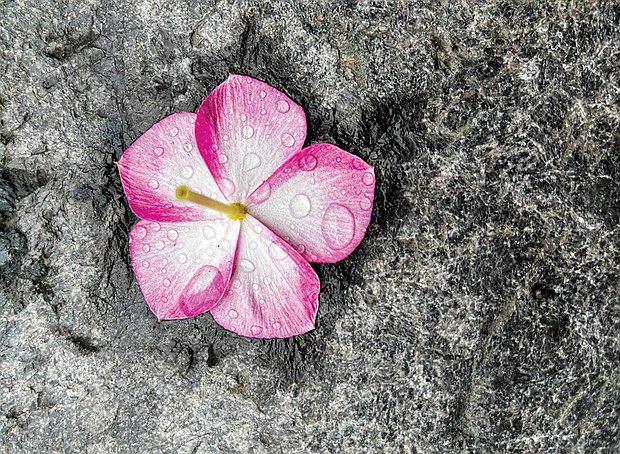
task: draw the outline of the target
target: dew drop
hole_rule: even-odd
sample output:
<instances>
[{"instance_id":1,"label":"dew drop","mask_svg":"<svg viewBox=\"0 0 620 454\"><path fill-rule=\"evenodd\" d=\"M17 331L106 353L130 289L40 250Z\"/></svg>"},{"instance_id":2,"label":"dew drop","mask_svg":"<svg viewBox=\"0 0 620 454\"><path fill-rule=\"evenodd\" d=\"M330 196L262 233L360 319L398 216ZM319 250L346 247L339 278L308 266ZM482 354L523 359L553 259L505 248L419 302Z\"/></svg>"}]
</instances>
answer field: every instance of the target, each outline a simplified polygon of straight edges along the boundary
<instances>
[{"instance_id":1,"label":"dew drop","mask_svg":"<svg viewBox=\"0 0 620 454\"><path fill-rule=\"evenodd\" d=\"M263 203L265 201L271 196L271 187L269 183L265 182L253 193L251 199L252 203L257 204Z\"/></svg>"},{"instance_id":2,"label":"dew drop","mask_svg":"<svg viewBox=\"0 0 620 454\"><path fill-rule=\"evenodd\" d=\"M292 216L298 219L306 217L309 213L311 209L311 203L309 197L301 193L294 196L291 200L289 204L289 209Z\"/></svg>"},{"instance_id":3,"label":"dew drop","mask_svg":"<svg viewBox=\"0 0 620 454\"><path fill-rule=\"evenodd\" d=\"M251 327L251 331L253 335L259 335L261 332L262 334L263 329L262 327L255 325Z\"/></svg>"},{"instance_id":4,"label":"dew drop","mask_svg":"<svg viewBox=\"0 0 620 454\"><path fill-rule=\"evenodd\" d=\"M353 169L359 170L363 170L365 167L365 162L361 159L356 157L352 159L351 164Z\"/></svg>"},{"instance_id":5,"label":"dew drop","mask_svg":"<svg viewBox=\"0 0 620 454\"><path fill-rule=\"evenodd\" d=\"M146 268L150 267L149 266L149 262L148 261L144 261L143 263L143 267Z\"/></svg>"},{"instance_id":6,"label":"dew drop","mask_svg":"<svg viewBox=\"0 0 620 454\"><path fill-rule=\"evenodd\" d=\"M251 250L256 250L258 246L256 242L252 241L249 246Z\"/></svg>"},{"instance_id":7,"label":"dew drop","mask_svg":"<svg viewBox=\"0 0 620 454\"><path fill-rule=\"evenodd\" d=\"M185 145L184 143L183 149L184 147L185 151L190 152L192 149L192 145L188 143L186 143Z\"/></svg>"},{"instance_id":8,"label":"dew drop","mask_svg":"<svg viewBox=\"0 0 620 454\"><path fill-rule=\"evenodd\" d=\"M281 141L283 145L287 147L291 147L293 146L295 142L294 137L287 133L284 133L281 137Z\"/></svg>"},{"instance_id":9,"label":"dew drop","mask_svg":"<svg viewBox=\"0 0 620 454\"><path fill-rule=\"evenodd\" d=\"M234 280L233 283L233 288L235 289L239 289L241 286L241 282L238 280Z\"/></svg>"},{"instance_id":10,"label":"dew drop","mask_svg":"<svg viewBox=\"0 0 620 454\"><path fill-rule=\"evenodd\" d=\"M157 250L162 250L165 246L164 242L160 240L156 242L155 245L154 245Z\"/></svg>"},{"instance_id":11,"label":"dew drop","mask_svg":"<svg viewBox=\"0 0 620 454\"><path fill-rule=\"evenodd\" d=\"M192 167L190 166L184 166L181 170L181 176L186 179L188 179L192 177L194 173L194 171Z\"/></svg>"},{"instance_id":12,"label":"dew drop","mask_svg":"<svg viewBox=\"0 0 620 454\"><path fill-rule=\"evenodd\" d=\"M196 259L195 257L194 263L198 264L202 263L202 259L198 257Z\"/></svg>"},{"instance_id":13,"label":"dew drop","mask_svg":"<svg viewBox=\"0 0 620 454\"><path fill-rule=\"evenodd\" d=\"M146 236L147 232L146 228L145 228L142 226L135 226L133 230L133 237L136 239L142 239Z\"/></svg>"},{"instance_id":14,"label":"dew drop","mask_svg":"<svg viewBox=\"0 0 620 454\"><path fill-rule=\"evenodd\" d=\"M275 243L272 243L269 247L268 252L271 257L275 260L278 261L282 260L287 257L287 254L285 250Z\"/></svg>"},{"instance_id":15,"label":"dew drop","mask_svg":"<svg viewBox=\"0 0 620 454\"><path fill-rule=\"evenodd\" d=\"M163 281L163 285L166 287L169 287L171 283L172 282L168 279L164 279Z\"/></svg>"},{"instance_id":16,"label":"dew drop","mask_svg":"<svg viewBox=\"0 0 620 454\"><path fill-rule=\"evenodd\" d=\"M155 231L159 231L161 229L161 225L157 222L153 222L151 225L152 230Z\"/></svg>"},{"instance_id":17,"label":"dew drop","mask_svg":"<svg viewBox=\"0 0 620 454\"><path fill-rule=\"evenodd\" d=\"M211 226L207 225L206 224L203 228L203 236L208 240L214 239L216 236L216 232Z\"/></svg>"},{"instance_id":18,"label":"dew drop","mask_svg":"<svg viewBox=\"0 0 620 454\"><path fill-rule=\"evenodd\" d=\"M236 319L238 316L239 315L237 311L231 309L228 313L228 316L232 319Z\"/></svg>"},{"instance_id":19,"label":"dew drop","mask_svg":"<svg viewBox=\"0 0 620 454\"><path fill-rule=\"evenodd\" d=\"M247 139L251 138L254 134L254 130L252 126L248 125L245 125L242 131L242 136Z\"/></svg>"},{"instance_id":20,"label":"dew drop","mask_svg":"<svg viewBox=\"0 0 620 454\"><path fill-rule=\"evenodd\" d=\"M261 160L260 156L255 153L250 153L246 154L243 160L243 167L245 171L248 171L256 168L260 166L261 164Z\"/></svg>"},{"instance_id":21,"label":"dew drop","mask_svg":"<svg viewBox=\"0 0 620 454\"><path fill-rule=\"evenodd\" d=\"M214 255L214 252L212 248L207 248L206 252L209 257L210 255L210 257Z\"/></svg>"},{"instance_id":22,"label":"dew drop","mask_svg":"<svg viewBox=\"0 0 620 454\"><path fill-rule=\"evenodd\" d=\"M162 156L164 152L164 149L162 147L158 147L153 150L153 151L156 156Z\"/></svg>"},{"instance_id":23,"label":"dew drop","mask_svg":"<svg viewBox=\"0 0 620 454\"><path fill-rule=\"evenodd\" d=\"M173 127L170 131L170 136L174 137L175 136L179 133L179 129L177 127Z\"/></svg>"},{"instance_id":24,"label":"dew drop","mask_svg":"<svg viewBox=\"0 0 620 454\"><path fill-rule=\"evenodd\" d=\"M272 280L269 276L265 276L263 279L263 283L266 285L269 285L272 281Z\"/></svg>"},{"instance_id":25,"label":"dew drop","mask_svg":"<svg viewBox=\"0 0 620 454\"><path fill-rule=\"evenodd\" d=\"M281 328L281 324L279 322L275 322L276 323L273 323L272 327L274 328L272 329L279 330Z\"/></svg>"},{"instance_id":26,"label":"dew drop","mask_svg":"<svg viewBox=\"0 0 620 454\"><path fill-rule=\"evenodd\" d=\"M363 175L362 180L365 185L370 186L374 184L375 180L374 176L372 173L368 172Z\"/></svg>"},{"instance_id":27,"label":"dew drop","mask_svg":"<svg viewBox=\"0 0 620 454\"><path fill-rule=\"evenodd\" d=\"M298 162L300 169L301 169L305 171L311 171L315 169L317 165L317 159L314 155L310 154L306 154L300 158L299 163Z\"/></svg>"},{"instance_id":28,"label":"dew drop","mask_svg":"<svg viewBox=\"0 0 620 454\"><path fill-rule=\"evenodd\" d=\"M186 262L187 260L187 256L184 254L179 254L177 257L177 261L182 264Z\"/></svg>"},{"instance_id":29,"label":"dew drop","mask_svg":"<svg viewBox=\"0 0 620 454\"><path fill-rule=\"evenodd\" d=\"M266 93L265 91L261 91L260 94L260 98L263 99L266 97Z\"/></svg>"},{"instance_id":30,"label":"dew drop","mask_svg":"<svg viewBox=\"0 0 620 454\"><path fill-rule=\"evenodd\" d=\"M246 114L242 113L240 116L241 121L243 122L247 121L247 117Z\"/></svg>"},{"instance_id":31,"label":"dew drop","mask_svg":"<svg viewBox=\"0 0 620 454\"><path fill-rule=\"evenodd\" d=\"M327 209L322 220L321 229L323 236L330 247L337 250L342 249L350 245L353 240L355 233L355 220L351 211L347 207L333 202Z\"/></svg>"},{"instance_id":32,"label":"dew drop","mask_svg":"<svg viewBox=\"0 0 620 454\"><path fill-rule=\"evenodd\" d=\"M364 197L360 202L360 207L364 210L369 210L372 206L372 201L369 199L371 198Z\"/></svg>"},{"instance_id":33,"label":"dew drop","mask_svg":"<svg viewBox=\"0 0 620 454\"><path fill-rule=\"evenodd\" d=\"M285 113L289 111L290 110L290 106L288 102L284 100L280 100L277 104L276 108L278 112L283 113Z\"/></svg>"},{"instance_id":34,"label":"dew drop","mask_svg":"<svg viewBox=\"0 0 620 454\"><path fill-rule=\"evenodd\" d=\"M142 249L143 249L144 252L149 252L150 248L151 247L147 244L145 244Z\"/></svg>"},{"instance_id":35,"label":"dew drop","mask_svg":"<svg viewBox=\"0 0 620 454\"><path fill-rule=\"evenodd\" d=\"M254 230L255 232L260 234L263 230L263 226L260 224L258 223L254 225Z\"/></svg>"},{"instance_id":36,"label":"dew drop","mask_svg":"<svg viewBox=\"0 0 620 454\"><path fill-rule=\"evenodd\" d=\"M157 189L159 186L159 182L153 179L151 180L149 180L148 185L151 189Z\"/></svg>"},{"instance_id":37,"label":"dew drop","mask_svg":"<svg viewBox=\"0 0 620 454\"><path fill-rule=\"evenodd\" d=\"M239 262L239 269L244 272L249 273L253 272L255 270L255 266L254 263L246 259L241 259Z\"/></svg>"},{"instance_id":38,"label":"dew drop","mask_svg":"<svg viewBox=\"0 0 620 454\"><path fill-rule=\"evenodd\" d=\"M224 154L220 154L219 157L219 161L221 164L225 164L228 160L228 157Z\"/></svg>"},{"instance_id":39,"label":"dew drop","mask_svg":"<svg viewBox=\"0 0 620 454\"><path fill-rule=\"evenodd\" d=\"M178 233L176 230L172 229L170 229L167 233L167 237L172 241L176 240L178 237Z\"/></svg>"},{"instance_id":40,"label":"dew drop","mask_svg":"<svg viewBox=\"0 0 620 454\"><path fill-rule=\"evenodd\" d=\"M235 193L236 189L236 187L232 180L226 178L222 178L220 181L220 187L224 196L228 198L232 196Z\"/></svg>"},{"instance_id":41,"label":"dew drop","mask_svg":"<svg viewBox=\"0 0 620 454\"><path fill-rule=\"evenodd\" d=\"M261 109L261 113L262 115L266 115L267 113L266 109Z\"/></svg>"},{"instance_id":42,"label":"dew drop","mask_svg":"<svg viewBox=\"0 0 620 454\"><path fill-rule=\"evenodd\" d=\"M299 244L297 247L297 252L298 250L299 254L303 255L306 250L306 248L303 244Z\"/></svg>"}]
</instances>

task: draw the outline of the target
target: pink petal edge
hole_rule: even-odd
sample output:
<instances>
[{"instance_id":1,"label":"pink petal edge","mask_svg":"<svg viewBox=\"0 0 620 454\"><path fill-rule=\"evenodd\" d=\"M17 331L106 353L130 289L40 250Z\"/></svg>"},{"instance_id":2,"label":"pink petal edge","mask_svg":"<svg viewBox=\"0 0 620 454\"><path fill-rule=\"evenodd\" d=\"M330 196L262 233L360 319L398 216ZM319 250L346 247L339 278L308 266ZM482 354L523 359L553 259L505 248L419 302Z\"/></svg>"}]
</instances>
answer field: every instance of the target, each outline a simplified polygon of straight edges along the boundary
<instances>
[{"instance_id":1,"label":"pink petal edge","mask_svg":"<svg viewBox=\"0 0 620 454\"><path fill-rule=\"evenodd\" d=\"M359 245L365 234L371 218L374 197L375 179L373 168L361 159L333 145L324 143L310 146L290 159L261 185L247 200L249 212L290 244L309 262L331 263L344 259Z\"/></svg>"},{"instance_id":2,"label":"pink petal edge","mask_svg":"<svg viewBox=\"0 0 620 454\"><path fill-rule=\"evenodd\" d=\"M141 220L132 229L130 236L130 250L132 265L141 290L151 311L161 320L180 319L193 317L208 311L217 304L228 286L233 267L240 223L221 216L219 219L202 222L180 223L163 223Z\"/></svg>"},{"instance_id":3,"label":"pink petal edge","mask_svg":"<svg viewBox=\"0 0 620 454\"><path fill-rule=\"evenodd\" d=\"M196 122L195 135L199 150L219 187L229 202L242 201L278 168L292 156L301 150L306 136L306 118L303 109L283 93L263 82L246 76L232 75L216 88L201 104Z\"/></svg>"},{"instance_id":4,"label":"pink petal edge","mask_svg":"<svg viewBox=\"0 0 620 454\"><path fill-rule=\"evenodd\" d=\"M197 148L194 133L195 113L182 112L167 117L155 124L141 136L125 151L117 164L126 196L131 209L139 218L163 222L180 222L204 220L218 218L219 214L206 208L187 202L177 201L175 194L176 188L181 185L189 186L193 190L219 200L224 200Z\"/></svg>"},{"instance_id":5,"label":"pink petal edge","mask_svg":"<svg viewBox=\"0 0 620 454\"><path fill-rule=\"evenodd\" d=\"M228 290L221 300L211 311L214 320L224 328L243 336L255 338L284 338L306 333L314 328L317 309L320 284L318 277L310 265L288 244L249 214L242 223L237 252L237 263Z\"/></svg>"}]
</instances>

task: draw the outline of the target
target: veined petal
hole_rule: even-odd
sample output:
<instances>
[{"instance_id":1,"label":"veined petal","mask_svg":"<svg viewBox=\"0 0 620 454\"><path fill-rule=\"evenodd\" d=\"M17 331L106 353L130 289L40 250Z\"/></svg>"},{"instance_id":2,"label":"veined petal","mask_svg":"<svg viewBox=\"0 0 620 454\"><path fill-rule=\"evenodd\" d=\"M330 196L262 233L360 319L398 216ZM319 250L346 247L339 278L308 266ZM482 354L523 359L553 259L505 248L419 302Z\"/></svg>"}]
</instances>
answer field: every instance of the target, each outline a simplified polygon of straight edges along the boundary
<instances>
[{"instance_id":1,"label":"veined petal","mask_svg":"<svg viewBox=\"0 0 620 454\"><path fill-rule=\"evenodd\" d=\"M232 271L239 232L239 223L218 214L221 218L202 222L180 223L163 223L140 220L133 228L130 234L130 250L134 272L142 292L150 308L160 320L179 319L193 317L210 310L220 299L228 285Z\"/></svg>"},{"instance_id":2,"label":"veined petal","mask_svg":"<svg viewBox=\"0 0 620 454\"><path fill-rule=\"evenodd\" d=\"M375 179L373 168L361 159L330 144L317 144L305 149L280 168L248 198L247 203L250 213L257 218L290 244L308 261L322 263L332 263L345 258L357 247L363 238L370 221L374 197Z\"/></svg>"},{"instance_id":3,"label":"veined petal","mask_svg":"<svg viewBox=\"0 0 620 454\"><path fill-rule=\"evenodd\" d=\"M306 136L306 119L302 108L281 92L265 83L247 76L233 75L213 91L205 100L199 108L195 131L198 147L222 193L231 202L242 201L290 157L301 150Z\"/></svg>"},{"instance_id":4,"label":"veined petal","mask_svg":"<svg viewBox=\"0 0 620 454\"><path fill-rule=\"evenodd\" d=\"M228 290L211 312L216 322L227 329L244 336L258 338L284 338L305 333L314 328L320 285L318 277L310 265L289 245L249 214L242 224L237 252L237 262Z\"/></svg>"},{"instance_id":5,"label":"veined petal","mask_svg":"<svg viewBox=\"0 0 620 454\"><path fill-rule=\"evenodd\" d=\"M224 201L222 196L197 148L194 133L196 114L192 113L182 112L167 117L157 123L136 140L123 154L117 165L125 192L131 209L139 218L162 222L182 222L219 218L218 214L207 208L188 202L182 202L176 199L175 194L176 188L181 185L187 186L194 191L215 199Z\"/></svg>"}]
</instances>

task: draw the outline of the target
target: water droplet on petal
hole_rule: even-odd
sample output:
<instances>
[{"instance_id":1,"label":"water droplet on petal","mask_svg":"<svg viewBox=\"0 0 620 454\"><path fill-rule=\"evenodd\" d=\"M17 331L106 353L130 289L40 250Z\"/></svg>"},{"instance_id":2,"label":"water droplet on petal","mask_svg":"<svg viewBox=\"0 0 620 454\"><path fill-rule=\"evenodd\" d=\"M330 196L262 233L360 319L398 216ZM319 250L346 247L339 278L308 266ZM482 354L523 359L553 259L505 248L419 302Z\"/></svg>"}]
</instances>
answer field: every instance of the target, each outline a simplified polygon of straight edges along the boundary
<instances>
[{"instance_id":1,"label":"water droplet on petal","mask_svg":"<svg viewBox=\"0 0 620 454\"><path fill-rule=\"evenodd\" d=\"M228 198L232 196L235 193L236 189L236 187L232 180L226 178L222 178L220 181L220 187L224 196Z\"/></svg>"},{"instance_id":2,"label":"water droplet on petal","mask_svg":"<svg viewBox=\"0 0 620 454\"><path fill-rule=\"evenodd\" d=\"M303 244L299 244L297 247L297 252L298 250L299 254L303 255L306 250L306 248Z\"/></svg>"},{"instance_id":3,"label":"water droplet on petal","mask_svg":"<svg viewBox=\"0 0 620 454\"><path fill-rule=\"evenodd\" d=\"M364 161L361 159L356 157L354 158L353 158L351 162L352 168L356 169L357 170L362 170L364 169L366 165Z\"/></svg>"},{"instance_id":4,"label":"water droplet on petal","mask_svg":"<svg viewBox=\"0 0 620 454\"><path fill-rule=\"evenodd\" d=\"M252 195L252 203L257 204L263 203L265 201L271 196L271 187L269 183L265 181Z\"/></svg>"},{"instance_id":5,"label":"water droplet on petal","mask_svg":"<svg viewBox=\"0 0 620 454\"><path fill-rule=\"evenodd\" d=\"M241 283L238 279L233 281L233 288L235 289L239 289L241 285Z\"/></svg>"},{"instance_id":6,"label":"water droplet on petal","mask_svg":"<svg viewBox=\"0 0 620 454\"><path fill-rule=\"evenodd\" d=\"M165 245L163 241L160 240L156 242L154 246L155 246L156 249L161 250L165 247Z\"/></svg>"},{"instance_id":7,"label":"water droplet on petal","mask_svg":"<svg viewBox=\"0 0 620 454\"><path fill-rule=\"evenodd\" d=\"M170 229L167 233L167 237L172 241L176 240L178 237L178 233L176 230L172 229Z\"/></svg>"},{"instance_id":8,"label":"water droplet on petal","mask_svg":"<svg viewBox=\"0 0 620 454\"><path fill-rule=\"evenodd\" d=\"M364 210L369 210L372 206L372 202L370 198L364 197L360 202L360 207Z\"/></svg>"},{"instance_id":9,"label":"water droplet on petal","mask_svg":"<svg viewBox=\"0 0 620 454\"><path fill-rule=\"evenodd\" d=\"M165 287L169 287L171 285L171 281L169 279L165 279L163 280L163 284Z\"/></svg>"},{"instance_id":10,"label":"water droplet on petal","mask_svg":"<svg viewBox=\"0 0 620 454\"><path fill-rule=\"evenodd\" d=\"M351 211L347 207L333 202L327 209L322 220L321 229L323 236L330 247L334 249L342 249L348 246L353 240L355 233L355 220Z\"/></svg>"},{"instance_id":11,"label":"water droplet on petal","mask_svg":"<svg viewBox=\"0 0 620 454\"><path fill-rule=\"evenodd\" d=\"M143 245L143 248L142 248L144 252L149 252L150 248L151 247L147 244Z\"/></svg>"},{"instance_id":12,"label":"water droplet on petal","mask_svg":"<svg viewBox=\"0 0 620 454\"><path fill-rule=\"evenodd\" d=\"M277 244L276 243L272 243L269 247L268 252L269 254L274 260L278 261L282 260L288 256L287 252L283 249Z\"/></svg>"},{"instance_id":13,"label":"water droplet on petal","mask_svg":"<svg viewBox=\"0 0 620 454\"><path fill-rule=\"evenodd\" d=\"M255 267L254 263L246 259L241 259L239 262L239 269L244 272L249 273L254 271Z\"/></svg>"},{"instance_id":14,"label":"water droplet on petal","mask_svg":"<svg viewBox=\"0 0 620 454\"><path fill-rule=\"evenodd\" d=\"M243 162L243 167L245 171L248 171L256 168L260 166L261 164L261 160L260 156L254 153L249 153L245 155Z\"/></svg>"},{"instance_id":15,"label":"water droplet on petal","mask_svg":"<svg viewBox=\"0 0 620 454\"><path fill-rule=\"evenodd\" d=\"M317 165L317 159L314 155L310 154L309 154L302 156L299 161L298 164L300 168L301 169L305 171L311 171L315 169Z\"/></svg>"},{"instance_id":16,"label":"water droplet on petal","mask_svg":"<svg viewBox=\"0 0 620 454\"><path fill-rule=\"evenodd\" d=\"M148 185L151 189L157 189L159 186L159 182L153 179L151 180L149 180Z\"/></svg>"},{"instance_id":17,"label":"water droplet on petal","mask_svg":"<svg viewBox=\"0 0 620 454\"><path fill-rule=\"evenodd\" d=\"M266 97L266 93L265 91L261 91L260 94L260 98L264 99Z\"/></svg>"},{"instance_id":18,"label":"water droplet on petal","mask_svg":"<svg viewBox=\"0 0 620 454\"><path fill-rule=\"evenodd\" d=\"M149 262L148 261L144 261L143 263L143 267L146 268L150 267L149 266Z\"/></svg>"},{"instance_id":19,"label":"water droplet on petal","mask_svg":"<svg viewBox=\"0 0 620 454\"><path fill-rule=\"evenodd\" d=\"M162 156L164 152L164 149L162 147L158 147L153 150L153 151L156 156Z\"/></svg>"},{"instance_id":20,"label":"water droplet on petal","mask_svg":"<svg viewBox=\"0 0 620 454\"><path fill-rule=\"evenodd\" d=\"M175 136L179 133L179 129L177 127L173 127L170 131L170 136L174 137Z\"/></svg>"},{"instance_id":21,"label":"water droplet on petal","mask_svg":"<svg viewBox=\"0 0 620 454\"><path fill-rule=\"evenodd\" d=\"M185 151L190 152L192 149L193 148L191 144L187 143L185 145L184 143L183 149L184 147Z\"/></svg>"},{"instance_id":22,"label":"water droplet on petal","mask_svg":"<svg viewBox=\"0 0 620 454\"><path fill-rule=\"evenodd\" d=\"M263 225L258 223L254 225L254 230L255 232L260 234L263 230Z\"/></svg>"},{"instance_id":23,"label":"water droplet on petal","mask_svg":"<svg viewBox=\"0 0 620 454\"><path fill-rule=\"evenodd\" d=\"M283 113L285 113L289 111L290 110L290 106L288 102L284 100L280 100L277 104L276 108L278 112Z\"/></svg>"},{"instance_id":24,"label":"water droplet on petal","mask_svg":"<svg viewBox=\"0 0 620 454\"><path fill-rule=\"evenodd\" d=\"M231 309L228 313L229 317L232 319L236 319L238 316L239 315L237 311Z\"/></svg>"},{"instance_id":25,"label":"water droplet on petal","mask_svg":"<svg viewBox=\"0 0 620 454\"><path fill-rule=\"evenodd\" d=\"M187 256L184 254L179 254L177 257L177 261L182 264L186 262L187 260Z\"/></svg>"},{"instance_id":26,"label":"water droplet on petal","mask_svg":"<svg viewBox=\"0 0 620 454\"><path fill-rule=\"evenodd\" d=\"M135 226L133 230L133 237L137 239L141 239L145 237L147 233L147 229L142 226Z\"/></svg>"},{"instance_id":27,"label":"water droplet on petal","mask_svg":"<svg viewBox=\"0 0 620 454\"><path fill-rule=\"evenodd\" d=\"M281 137L281 141L283 145L287 147L291 147L294 145L295 141L295 139L290 134L286 133L284 133Z\"/></svg>"},{"instance_id":28,"label":"water droplet on petal","mask_svg":"<svg viewBox=\"0 0 620 454\"><path fill-rule=\"evenodd\" d=\"M258 245L257 244L256 242L252 241L249 246L251 250L256 250Z\"/></svg>"},{"instance_id":29,"label":"water droplet on petal","mask_svg":"<svg viewBox=\"0 0 620 454\"><path fill-rule=\"evenodd\" d=\"M247 121L247 117L246 114L242 113L240 116L241 121L243 122Z\"/></svg>"},{"instance_id":30,"label":"water droplet on petal","mask_svg":"<svg viewBox=\"0 0 620 454\"><path fill-rule=\"evenodd\" d=\"M247 139L251 138L254 134L254 130L252 126L248 125L245 125L242 131L242 136Z\"/></svg>"},{"instance_id":31,"label":"water droplet on petal","mask_svg":"<svg viewBox=\"0 0 620 454\"><path fill-rule=\"evenodd\" d=\"M203 236L208 240L210 240L216 237L216 232L211 226L207 225L203 227Z\"/></svg>"},{"instance_id":32,"label":"water droplet on petal","mask_svg":"<svg viewBox=\"0 0 620 454\"><path fill-rule=\"evenodd\" d=\"M269 276L265 276L263 279L263 283L266 285L269 285L272 281L272 280Z\"/></svg>"},{"instance_id":33,"label":"water droplet on petal","mask_svg":"<svg viewBox=\"0 0 620 454\"><path fill-rule=\"evenodd\" d=\"M362 180L365 185L370 186L374 184L375 180L374 176L372 173L368 172L363 175Z\"/></svg>"},{"instance_id":34,"label":"water droplet on petal","mask_svg":"<svg viewBox=\"0 0 620 454\"><path fill-rule=\"evenodd\" d=\"M188 179L192 177L194 173L194 171L192 167L190 166L184 166L181 170L181 176L186 179Z\"/></svg>"},{"instance_id":35,"label":"water droplet on petal","mask_svg":"<svg viewBox=\"0 0 620 454\"><path fill-rule=\"evenodd\" d=\"M261 109L261 113L262 115L266 115L267 113L266 109Z\"/></svg>"},{"instance_id":36,"label":"water droplet on petal","mask_svg":"<svg viewBox=\"0 0 620 454\"><path fill-rule=\"evenodd\" d=\"M309 197L301 193L294 196L291 200L289 204L289 209L292 216L298 219L303 218L308 215L311 209L311 203Z\"/></svg>"},{"instance_id":37,"label":"water droplet on petal","mask_svg":"<svg viewBox=\"0 0 620 454\"><path fill-rule=\"evenodd\" d=\"M206 252L209 257L210 255L210 257L214 255L214 252L212 248L207 248Z\"/></svg>"},{"instance_id":38,"label":"water droplet on petal","mask_svg":"<svg viewBox=\"0 0 620 454\"><path fill-rule=\"evenodd\" d=\"M274 328L272 329L279 330L281 328L281 324L279 322L275 322L276 323L273 323L272 327Z\"/></svg>"},{"instance_id":39,"label":"water droplet on petal","mask_svg":"<svg viewBox=\"0 0 620 454\"><path fill-rule=\"evenodd\" d=\"M221 164L225 164L228 160L228 157L224 154L220 154L219 157L219 161Z\"/></svg>"},{"instance_id":40,"label":"water droplet on petal","mask_svg":"<svg viewBox=\"0 0 620 454\"><path fill-rule=\"evenodd\" d=\"M161 229L161 225L157 222L153 222L151 225L152 230L155 231L159 231Z\"/></svg>"},{"instance_id":41,"label":"water droplet on petal","mask_svg":"<svg viewBox=\"0 0 620 454\"><path fill-rule=\"evenodd\" d=\"M251 327L251 331L253 335L258 335L263 331L262 327L254 325L254 326Z\"/></svg>"}]
</instances>

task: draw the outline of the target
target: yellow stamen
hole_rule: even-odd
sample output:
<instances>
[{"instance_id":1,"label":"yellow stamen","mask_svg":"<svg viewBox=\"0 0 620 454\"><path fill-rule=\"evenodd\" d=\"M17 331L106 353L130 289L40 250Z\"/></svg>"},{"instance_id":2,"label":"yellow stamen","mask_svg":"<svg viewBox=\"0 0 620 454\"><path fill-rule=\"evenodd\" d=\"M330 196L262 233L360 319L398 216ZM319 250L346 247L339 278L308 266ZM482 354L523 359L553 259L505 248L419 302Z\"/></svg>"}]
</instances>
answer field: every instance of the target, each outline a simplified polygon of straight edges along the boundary
<instances>
[{"instance_id":1,"label":"yellow stamen","mask_svg":"<svg viewBox=\"0 0 620 454\"><path fill-rule=\"evenodd\" d=\"M229 217L230 219L238 221L243 221L247 213L247 207L240 203L233 203L225 204L205 196L192 191L186 186L179 186L176 190L176 198L181 201L189 201L209 208L222 213Z\"/></svg>"}]
</instances>

